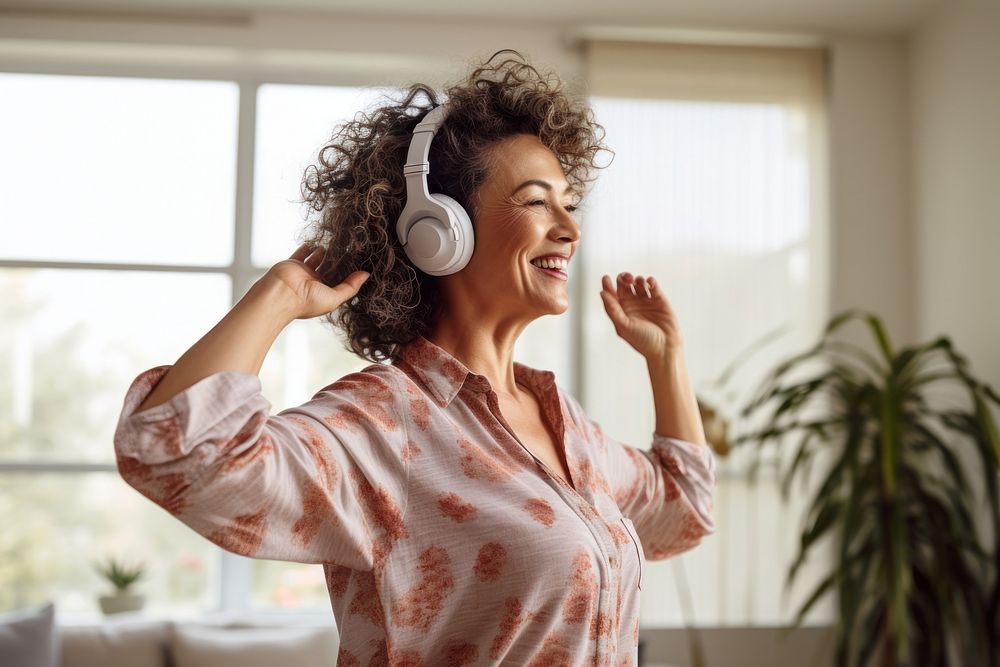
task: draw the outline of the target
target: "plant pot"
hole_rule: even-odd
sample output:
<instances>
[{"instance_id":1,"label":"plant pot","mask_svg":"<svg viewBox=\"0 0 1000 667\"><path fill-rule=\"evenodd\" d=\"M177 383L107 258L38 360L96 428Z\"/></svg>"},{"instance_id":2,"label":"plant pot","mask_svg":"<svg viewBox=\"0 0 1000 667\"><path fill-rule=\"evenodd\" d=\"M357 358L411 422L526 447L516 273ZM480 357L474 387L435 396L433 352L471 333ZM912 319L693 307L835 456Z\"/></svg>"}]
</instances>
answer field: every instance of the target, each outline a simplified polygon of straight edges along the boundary
<instances>
[{"instance_id":1,"label":"plant pot","mask_svg":"<svg viewBox=\"0 0 1000 667\"><path fill-rule=\"evenodd\" d=\"M145 596L138 594L120 594L100 596L99 599L100 606L104 614L108 615L126 612L137 611L143 607L145 600Z\"/></svg>"}]
</instances>

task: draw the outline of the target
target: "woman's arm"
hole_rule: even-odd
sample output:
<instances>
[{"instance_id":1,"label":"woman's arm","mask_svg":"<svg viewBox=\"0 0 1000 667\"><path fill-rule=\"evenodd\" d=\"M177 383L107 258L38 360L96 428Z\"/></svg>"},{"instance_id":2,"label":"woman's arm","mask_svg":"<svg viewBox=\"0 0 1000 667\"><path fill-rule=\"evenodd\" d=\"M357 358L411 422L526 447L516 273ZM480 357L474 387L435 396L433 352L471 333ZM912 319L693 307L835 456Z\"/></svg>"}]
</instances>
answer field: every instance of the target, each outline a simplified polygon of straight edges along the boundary
<instances>
[{"instance_id":1,"label":"woman's arm","mask_svg":"<svg viewBox=\"0 0 1000 667\"><path fill-rule=\"evenodd\" d=\"M708 447L694 389L691 382L682 349L659 357L646 358L647 368L650 376L656 416L655 432L662 437L671 437Z\"/></svg>"},{"instance_id":2,"label":"woman's arm","mask_svg":"<svg viewBox=\"0 0 1000 667\"><path fill-rule=\"evenodd\" d=\"M293 320L328 313L356 294L366 275L359 271L331 289L314 273L323 255L303 244L289 259L276 264L254 285L237 305L172 366L159 366L140 373L128 389L113 441L120 476L130 485L208 539L227 550L247 556L304 562L336 562L355 568L370 568L379 552L372 547L378 530L401 530L400 526L383 527L405 498L406 461L400 456L405 443L403 417L386 419L384 415L399 415L400 377L378 365L350 375L324 389L304 405L272 415L257 373L279 333ZM382 499L390 508L373 506L373 498Z\"/></svg>"},{"instance_id":3,"label":"woman's arm","mask_svg":"<svg viewBox=\"0 0 1000 667\"><path fill-rule=\"evenodd\" d=\"M677 316L655 278L621 272L614 284L608 275L602 276L602 300L617 333L647 360L656 408L656 425L649 450L640 450L607 437L599 425L589 420L577 403L576 410L604 457L603 472L621 510L635 525L648 560L660 560L693 548L704 535L715 531L711 513L714 488L714 456L707 444L695 396L683 358L683 340Z\"/></svg>"},{"instance_id":4,"label":"woman's arm","mask_svg":"<svg viewBox=\"0 0 1000 667\"><path fill-rule=\"evenodd\" d=\"M406 379L398 370L376 363L361 372L351 373L323 389L305 404L271 415L271 405L262 394L259 376L241 371L221 371L200 380L165 402L137 413L135 408L170 368L162 365L139 374L128 390L114 440L118 470L127 483L201 535L228 551L250 557L313 563L331 562L367 571L405 531L401 518L405 507L408 460L403 454L407 440Z\"/></svg>"}]
</instances>

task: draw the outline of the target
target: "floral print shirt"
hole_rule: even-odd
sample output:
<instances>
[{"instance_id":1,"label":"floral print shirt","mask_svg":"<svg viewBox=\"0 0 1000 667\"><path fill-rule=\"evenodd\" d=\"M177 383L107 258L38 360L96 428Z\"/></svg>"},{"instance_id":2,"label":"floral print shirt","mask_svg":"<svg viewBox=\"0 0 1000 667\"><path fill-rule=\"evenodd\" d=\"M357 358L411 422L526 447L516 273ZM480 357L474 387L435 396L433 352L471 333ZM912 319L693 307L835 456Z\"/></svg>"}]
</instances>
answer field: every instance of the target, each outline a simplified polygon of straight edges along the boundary
<instances>
[{"instance_id":1,"label":"floral print shirt","mask_svg":"<svg viewBox=\"0 0 1000 667\"><path fill-rule=\"evenodd\" d=\"M647 560L665 559L691 549L714 530L712 512L715 460L709 447L653 433L647 451L613 440L554 379L554 373L514 362L515 379L535 393L547 424L564 448L570 479L564 480L523 445L500 413L497 396L486 377L471 371L448 352L421 336L398 349L392 360L346 375L318 392L307 403L272 414L257 374L223 370L200 380L164 403L135 411L171 366L158 366L142 372L128 388L114 440L118 470L127 483L222 549L253 558L322 564L341 643L338 665L635 665L639 630L639 600Z\"/></svg>"}]
</instances>

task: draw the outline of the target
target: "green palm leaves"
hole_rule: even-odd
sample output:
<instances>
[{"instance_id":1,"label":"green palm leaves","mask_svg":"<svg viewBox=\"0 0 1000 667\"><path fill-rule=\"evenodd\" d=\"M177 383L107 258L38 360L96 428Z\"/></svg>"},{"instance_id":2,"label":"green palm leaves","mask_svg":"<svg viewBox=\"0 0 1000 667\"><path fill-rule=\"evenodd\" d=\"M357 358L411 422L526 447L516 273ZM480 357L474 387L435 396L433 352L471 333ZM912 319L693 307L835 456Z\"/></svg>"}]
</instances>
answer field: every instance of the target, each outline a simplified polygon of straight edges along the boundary
<instances>
[{"instance_id":1,"label":"green palm leaves","mask_svg":"<svg viewBox=\"0 0 1000 667\"><path fill-rule=\"evenodd\" d=\"M938 665L959 664L1000 665L1000 499L998 493L1000 438L990 405L1000 405L1000 395L970 374L967 361L944 336L923 345L894 350L880 320L873 314L851 309L832 318L816 346L775 367L740 415L745 418L757 417L766 427L736 438L732 444L755 443L758 454L768 442L795 448L786 471L781 472L781 491L786 500L792 480L820 451L834 458L810 504L798 555L786 576L787 589L811 550L824 535L834 535L837 553L834 570L820 582L797 613L794 627L827 592L836 591L840 610L835 659L838 666L863 665L878 651L880 665ZM831 338L836 330L856 318L863 321L874 340L875 352ZM973 507L972 487L965 471L970 467L980 474L988 507ZM992 549L984 548L977 533L988 524L992 533ZM751 464L750 477L754 478L761 460L758 455ZM975 459L975 465L962 465L962 459Z\"/></svg>"}]
</instances>

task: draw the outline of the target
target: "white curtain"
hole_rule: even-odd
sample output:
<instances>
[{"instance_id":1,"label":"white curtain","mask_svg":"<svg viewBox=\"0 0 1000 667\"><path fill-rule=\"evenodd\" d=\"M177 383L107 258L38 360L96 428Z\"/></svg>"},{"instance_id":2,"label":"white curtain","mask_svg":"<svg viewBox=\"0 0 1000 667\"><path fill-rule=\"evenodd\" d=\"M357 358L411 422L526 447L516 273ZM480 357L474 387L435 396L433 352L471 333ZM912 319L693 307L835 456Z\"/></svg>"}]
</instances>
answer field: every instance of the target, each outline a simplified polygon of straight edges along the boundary
<instances>
[{"instance_id":1,"label":"white curtain","mask_svg":"<svg viewBox=\"0 0 1000 667\"><path fill-rule=\"evenodd\" d=\"M697 392L731 418L767 369L815 341L829 316L825 117L825 55L819 49L740 47L593 40L586 43L587 86L598 121L608 130L604 142L616 152L613 162L602 171L584 209L580 265L582 324L580 397L588 411L614 438L639 447L647 447L654 427L652 396L644 360L616 335L599 298L601 275L624 271L656 277L679 316L686 347L686 358ZM717 531L692 551L666 561L650 562L642 594L643 626L681 626L687 620L702 625L768 625L789 622L828 564L825 553L809 560L786 599L782 593L786 572L797 551L802 511L810 495L795 484L788 506L781 502L776 476L763 467L756 486L743 481L747 452L740 450L729 456L717 455L719 477L715 507ZM785 333L758 351L729 384L730 394L719 391L711 385L739 354L764 335L784 326ZM807 616L807 623L833 619L829 600Z\"/></svg>"}]
</instances>

